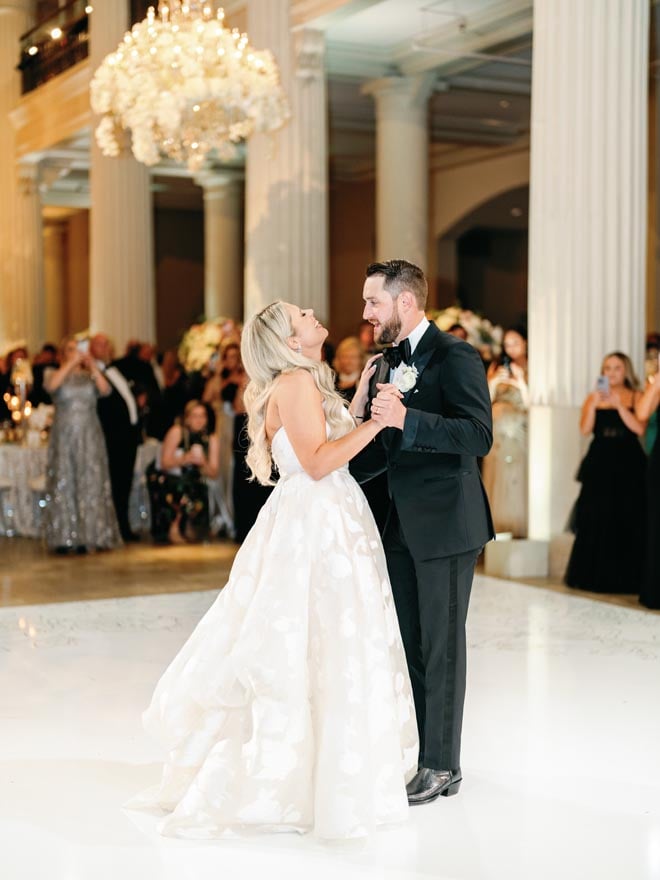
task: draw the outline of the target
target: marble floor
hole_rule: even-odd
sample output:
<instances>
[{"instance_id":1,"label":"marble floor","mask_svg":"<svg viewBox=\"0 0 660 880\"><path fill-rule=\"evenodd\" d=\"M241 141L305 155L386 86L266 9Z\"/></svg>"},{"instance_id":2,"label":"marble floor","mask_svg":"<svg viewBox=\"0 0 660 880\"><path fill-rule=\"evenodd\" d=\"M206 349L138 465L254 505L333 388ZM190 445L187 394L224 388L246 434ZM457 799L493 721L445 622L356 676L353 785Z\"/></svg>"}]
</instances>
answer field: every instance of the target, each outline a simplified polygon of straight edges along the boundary
<instances>
[{"instance_id":1,"label":"marble floor","mask_svg":"<svg viewBox=\"0 0 660 880\"><path fill-rule=\"evenodd\" d=\"M0 876L5 880L217 880L221 878L352 878L475 880L644 880L660 877L660 615L478 575L469 618L469 680L464 732L464 784L459 796L412 810L407 825L380 831L364 843L328 846L307 837L279 835L201 843L162 839L155 834L149 819L121 810L122 803L158 778L158 750L143 735L139 720L156 678L217 594L207 589L213 556L229 552L216 545L197 566L178 562L187 589L198 577L200 590L123 597L115 584L115 598L0 607ZM135 564L150 568L139 548L133 552ZM119 576L113 568L105 587Z\"/></svg>"}]
</instances>

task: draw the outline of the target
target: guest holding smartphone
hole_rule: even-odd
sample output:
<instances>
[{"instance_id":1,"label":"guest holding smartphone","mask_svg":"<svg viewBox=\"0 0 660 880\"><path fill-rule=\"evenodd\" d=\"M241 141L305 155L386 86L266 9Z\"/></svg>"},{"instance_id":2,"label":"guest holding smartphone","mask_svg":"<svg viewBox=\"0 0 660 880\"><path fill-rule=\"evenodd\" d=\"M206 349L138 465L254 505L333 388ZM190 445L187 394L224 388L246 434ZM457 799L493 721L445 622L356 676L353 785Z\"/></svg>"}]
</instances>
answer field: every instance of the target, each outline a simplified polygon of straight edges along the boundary
<instances>
[{"instance_id":1,"label":"guest holding smartphone","mask_svg":"<svg viewBox=\"0 0 660 880\"><path fill-rule=\"evenodd\" d=\"M84 553L88 551L111 549L122 544L113 502L106 445L97 410L97 399L111 394L111 387L88 352L88 340L76 342L74 337L63 339L60 350L61 367L45 370L43 386L55 404L55 414L48 449L47 472L46 542L49 549L62 554L70 552Z\"/></svg>"},{"instance_id":2,"label":"guest holding smartphone","mask_svg":"<svg viewBox=\"0 0 660 880\"><path fill-rule=\"evenodd\" d=\"M647 420L637 417L635 410L641 398L638 381L629 357L619 351L605 356L595 391L588 396L583 405L579 429L584 436L594 435L590 447L580 466L577 477L582 486L575 510L575 539L565 579L568 586L601 593L639 593L642 587L645 537L645 487L646 457L640 442Z\"/></svg>"},{"instance_id":3,"label":"guest holding smartphone","mask_svg":"<svg viewBox=\"0 0 660 880\"><path fill-rule=\"evenodd\" d=\"M647 535L645 572L639 601L649 608L660 609L660 441L657 436L650 450L647 473ZM636 406L636 415L638 419L645 422L658 412L660 405L660 373L656 371L649 379L645 392L639 399Z\"/></svg>"}]
</instances>

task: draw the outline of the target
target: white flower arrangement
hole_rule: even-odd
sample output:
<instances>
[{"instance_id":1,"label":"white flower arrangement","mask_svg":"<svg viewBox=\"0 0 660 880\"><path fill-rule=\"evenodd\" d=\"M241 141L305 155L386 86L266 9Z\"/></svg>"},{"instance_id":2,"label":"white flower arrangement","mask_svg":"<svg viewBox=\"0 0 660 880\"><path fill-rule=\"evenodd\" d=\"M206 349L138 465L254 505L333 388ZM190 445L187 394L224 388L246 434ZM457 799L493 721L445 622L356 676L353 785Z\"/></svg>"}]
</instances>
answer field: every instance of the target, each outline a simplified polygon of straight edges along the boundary
<instances>
[{"instance_id":1,"label":"white flower arrangement","mask_svg":"<svg viewBox=\"0 0 660 880\"><path fill-rule=\"evenodd\" d=\"M418 375L418 371L415 366L401 363L395 372L393 379L393 383L402 394L404 394L413 389L417 381Z\"/></svg>"},{"instance_id":2,"label":"white flower arrangement","mask_svg":"<svg viewBox=\"0 0 660 880\"><path fill-rule=\"evenodd\" d=\"M192 325L183 336L178 351L179 359L186 371L198 371L207 366L213 354L217 352L222 343L232 340L238 341L240 337L238 328L234 321L224 318L218 318L214 320Z\"/></svg>"},{"instance_id":3,"label":"white flower arrangement","mask_svg":"<svg viewBox=\"0 0 660 880\"><path fill-rule=\"evenodd\" d=\"M147 18L133 26L115 52L108 55L96 71L91 84L91 104L94 112L103 116L96 130L97 141L104 155L119 156L122 146L123 130L131 130L133 154L138 161L154 166L163 155L185 163L192 172L200 169L210 151L215 149L222 160L235 154L235 144L257 131L270 132L282 126L290 114L286 98L280 84L277 65L270 51L257 51L248 44L247 35L224 27L222 9L213 18L210 5L196 12L197 4L184 5L174 0L156 13L150 8Z\"/></svg>"},{"instance_id":4,"label":"white flower arrangement","mask_svg":"<svg viewBox=\"0 0 660 880\"><path fill-rule=\"evenodd\" d=\"M437 311L429 313L429 319L434 321L440 330L446 331L454 324L459 324L465 328L468 336L467 341L485 355L497 356L501 352L503 335L503 328L498 325L494 325L487 319L470 310L464 310L457 306L452 306L441 311Z\"/></svg>"}]
</instances>

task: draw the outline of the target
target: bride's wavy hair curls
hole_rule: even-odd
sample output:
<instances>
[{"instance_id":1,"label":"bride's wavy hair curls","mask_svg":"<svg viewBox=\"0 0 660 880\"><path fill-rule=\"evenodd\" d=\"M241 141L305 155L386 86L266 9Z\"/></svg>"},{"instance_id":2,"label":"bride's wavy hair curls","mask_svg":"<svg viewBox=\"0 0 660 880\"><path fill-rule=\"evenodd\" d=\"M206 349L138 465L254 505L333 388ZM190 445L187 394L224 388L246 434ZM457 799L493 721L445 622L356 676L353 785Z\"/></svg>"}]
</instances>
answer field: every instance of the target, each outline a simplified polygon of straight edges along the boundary
<instances>
[{"instance_id":1,"label":"bride's wavy hair curls","mask_svg":"<svg viewBox=\"0 0 660 880\"><path fill-rule=\"evenodd\" d=\"M337 439L350 431L352 426L344 414L346 402L335 390L333 373L326 363L315 361L291 349L287 342L294 334L290 316L283 302L278 300L272 303L247 321L243 329L241 340L241 356L249 381L245 391L244 398L247 415L247 429L249 445L246 461L251 473L251 478L263 485L275 485L272 476L273 461L267 437L265 421L267 406L278 376L300 369L308 371L312 376L321 394L326 419L330 428L329 440Z\"/></svg>"}]
</instances>

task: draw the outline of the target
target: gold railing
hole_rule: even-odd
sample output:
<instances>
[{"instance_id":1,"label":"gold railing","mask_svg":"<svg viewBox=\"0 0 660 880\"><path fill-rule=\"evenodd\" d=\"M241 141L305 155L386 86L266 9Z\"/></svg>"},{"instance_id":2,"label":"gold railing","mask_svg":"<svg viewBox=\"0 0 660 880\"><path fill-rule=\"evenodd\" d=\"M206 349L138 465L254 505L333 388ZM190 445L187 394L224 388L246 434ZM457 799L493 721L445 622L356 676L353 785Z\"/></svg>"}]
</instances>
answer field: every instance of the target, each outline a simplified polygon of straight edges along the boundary
<instances>
[{"instance_id":1,"label":"gold railing","mask_svg":"<svg viewBox=\"0 0 660 880\"><path fill-rule=\"evenodd\" d=\"M24 94L31 91L87 57L88 53L88 22L93 0L72 0L20 37L20 58L18 67L22 75L22 90Z\"/></svg>"}]
</instances>

